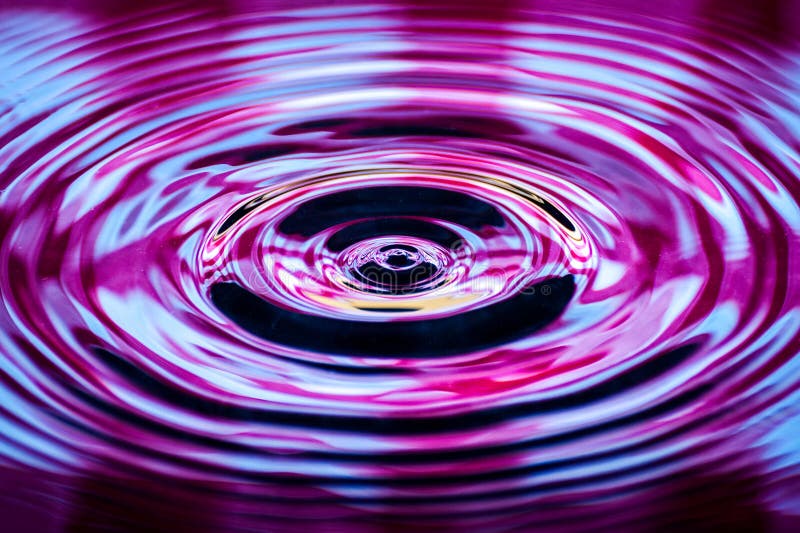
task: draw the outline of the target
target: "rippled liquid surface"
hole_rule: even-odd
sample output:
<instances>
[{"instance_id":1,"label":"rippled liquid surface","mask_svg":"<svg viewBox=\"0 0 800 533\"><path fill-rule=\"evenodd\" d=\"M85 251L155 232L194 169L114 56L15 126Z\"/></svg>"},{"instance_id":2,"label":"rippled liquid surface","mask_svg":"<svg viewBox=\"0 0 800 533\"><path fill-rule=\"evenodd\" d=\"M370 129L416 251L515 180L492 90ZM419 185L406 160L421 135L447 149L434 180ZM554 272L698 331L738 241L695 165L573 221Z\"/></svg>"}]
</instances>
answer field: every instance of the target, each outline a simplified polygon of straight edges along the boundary
<instances>
[{"instance_id":1,"label":"rippled liquid surface","mask_svg":"<svg viewBox=\"0 0 800 533\"><path fill-rule=\"evenodd\" d=\"M659 7L622 3L502 2L477 6L345 3L202 3L132 7L119 4L1 4L0 27L0 517L10 530L133 530L388 531L416 529L496 531L796 530L800 523L800 58L794 37L800 26L794 3L686 2Z\"/></svg>"}]
</instances>

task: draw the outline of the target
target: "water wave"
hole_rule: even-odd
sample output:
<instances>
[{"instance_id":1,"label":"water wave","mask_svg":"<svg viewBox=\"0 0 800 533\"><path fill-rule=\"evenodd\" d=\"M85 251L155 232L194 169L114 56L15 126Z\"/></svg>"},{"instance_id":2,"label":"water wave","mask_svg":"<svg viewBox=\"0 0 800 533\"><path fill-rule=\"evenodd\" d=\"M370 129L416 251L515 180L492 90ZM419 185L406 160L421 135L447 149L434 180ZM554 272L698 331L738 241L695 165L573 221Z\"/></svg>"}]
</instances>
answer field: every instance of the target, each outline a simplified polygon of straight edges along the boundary
<instances>
[{"instance_id":1,"label":"water wave","mask_svg":"<svg viewBox=\"0 0 800 533\"><path fill-rule=\"evenodd\" d=\"M183 525L191 529L307 528L374 531L397 527L646 531L674 527L790 528L798 516L800 345L800 83L797 45L687 5L684 16L662 17L577 3L569 8L525 3L447 11L399 2L314 5L212 3L140 8L123 14L37 6L3 7L0 26L0 343L0 456L12 499L33 491L57 527Z\"/></svg>"}]
</instances>

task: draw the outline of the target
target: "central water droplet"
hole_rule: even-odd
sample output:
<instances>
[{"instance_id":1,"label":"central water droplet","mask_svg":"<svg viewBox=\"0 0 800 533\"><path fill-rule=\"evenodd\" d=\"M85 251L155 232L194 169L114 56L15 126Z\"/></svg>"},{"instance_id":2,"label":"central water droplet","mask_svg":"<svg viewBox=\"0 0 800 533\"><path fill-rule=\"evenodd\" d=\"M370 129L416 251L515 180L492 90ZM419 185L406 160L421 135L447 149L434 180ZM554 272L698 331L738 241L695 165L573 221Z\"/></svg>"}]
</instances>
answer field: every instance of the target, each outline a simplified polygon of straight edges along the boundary
<instances>
[{"instance_id":1,"label":"central water droplet","mask_svg":"<svg viewBox=\"0 0 800 533\"><path fill-rule=\"evenodd\" d=\"M402 245L388 246L381 249L381 253L378 258L378 263L387 268L399 270L410 268L420 263L422 259L421 255L414 247Z\"/></svg>"},{"instance_id":2,"label":"central water droplet","mask_svg":"<svg viewBox=\"0 0 800 533\"><path fill-rule=\"evenodd\" d=\"M358 290L393 295L402 295L431 290L440 284L439 278L447 272L444 255L433 243L420 244L403 241L403 237L393 236L390 241L387 237L377 241L361 243L353 250L344 252L343 257L348 277L358 284Z\"/></svg>"}]
</instances>

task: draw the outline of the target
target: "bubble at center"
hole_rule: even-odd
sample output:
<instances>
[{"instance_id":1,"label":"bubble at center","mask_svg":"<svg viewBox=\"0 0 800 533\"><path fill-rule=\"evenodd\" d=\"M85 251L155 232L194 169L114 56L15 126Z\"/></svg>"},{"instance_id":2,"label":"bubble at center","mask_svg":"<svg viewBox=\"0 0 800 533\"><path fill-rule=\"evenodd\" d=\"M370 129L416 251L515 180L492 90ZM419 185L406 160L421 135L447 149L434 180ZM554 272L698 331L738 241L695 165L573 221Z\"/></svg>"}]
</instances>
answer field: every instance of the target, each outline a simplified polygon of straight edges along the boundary
<instances>
[{"instance_id":1,"label":"bubble at center","mask_svg":"<svg viewBox=\"0 0 800 533\"><path fill-rule=\"evenodd\" d=\"M398 244L396 245L391 245L381 248L376 258L376 262L383 267L392 270L403 270L411 268L421 263L423 259L418 250L412 246Z\"/></svg>"}]
</instances>

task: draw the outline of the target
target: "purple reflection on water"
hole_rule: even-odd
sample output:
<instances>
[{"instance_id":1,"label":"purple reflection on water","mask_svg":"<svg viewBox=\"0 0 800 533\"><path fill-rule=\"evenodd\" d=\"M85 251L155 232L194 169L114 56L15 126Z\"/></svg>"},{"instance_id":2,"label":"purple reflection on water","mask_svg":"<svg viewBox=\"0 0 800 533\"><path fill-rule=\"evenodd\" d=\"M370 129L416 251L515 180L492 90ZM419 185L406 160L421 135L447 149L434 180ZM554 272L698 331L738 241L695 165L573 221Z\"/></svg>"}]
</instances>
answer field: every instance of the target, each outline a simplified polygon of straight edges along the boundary
<instances>
[{"instance_id":1,"label":"purple reflection on water","mask_svg":"<svg viewBox=\"0 0 800 533\"><path fill-rule=\"evenodd\" d=\"M800 53L800 8L792 2L673 2L645 7L628 2L498 2L486 4L342 2L165 4L0 2L0 514L8 531L152 530L393 531L401 529L503 531L795 530L800 527Z\"/></svg>"}]
</instances>

